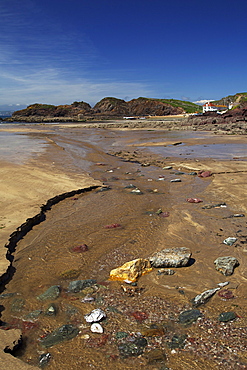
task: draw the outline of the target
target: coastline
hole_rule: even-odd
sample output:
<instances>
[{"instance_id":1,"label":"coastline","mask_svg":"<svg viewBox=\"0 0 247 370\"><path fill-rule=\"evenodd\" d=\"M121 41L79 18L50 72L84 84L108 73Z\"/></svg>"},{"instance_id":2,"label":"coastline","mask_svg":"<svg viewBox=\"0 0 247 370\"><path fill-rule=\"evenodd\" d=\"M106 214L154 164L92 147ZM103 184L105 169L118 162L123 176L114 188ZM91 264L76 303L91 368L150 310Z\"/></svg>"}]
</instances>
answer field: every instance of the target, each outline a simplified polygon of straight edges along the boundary
<instances>
[{"instance_id":1,"label":"coastline","mask_svg":"<svg viewBox=\"0 0 247 370\"><path fill-rule=\"evenodd\" d=\"M72 192L76 190L94 186L101 186L102 182L94 179L85 172L81 173L72 169L72 163L66 155L66 151L48 136L47 140L48 144L45 154L34 156L26 163L19 165L12 163L2 162L1 171L1 177L3 180L1 184L0 191L5 212L2 222L5 226L1 231L1 245L6 244L9 236L14 231L29 218L32 217L40 212L40 207L50 199L60 194L64 194ZM215 174L219 174L221 176L214 176L211 183L207 188L207 192L212 194L213 198L224 198L231 208L246 214L246 197L247 191L244 191L246 185L244 180L246 171L246 162L241 160L228 161L202 160L200 161L174 158L168 160L178 169L184 169L198 171L205 169L210 170ZM177 235L183 231L184 225L174 219L177 222L171 223L168 235ZM60 130L65 133L69 130L90 127L70 124L58 124ZM30 128L30 132L38 132L42 131L42 135L46 135L46 130L53 130L53 127L46 126L42 125L38 128L35 124L35 127ZM242 142L245 137L225 137L217 139L223 142L230 140L237 142ZM235 279L240 284L244 275L244 264L241 263L241 272L236 275ZM195 220L191 219L188 214L185 218L192 227L197 227ZM10 128L14 131L27 132L27 127ZM113 123L109 128L118 131L118 129L128 130L128 127L115 127ZM145 155L141 150L140 158L136 158L139 162L146 161ZM2 272L7 267L8 261L4 262L0 258ZM136 150L136 146L129 144L132 150ZM6 249L3 248L2 256L5 256ZM31 368L28 364L22 368ZM171 145L172 142L167 141L167 145ZM154 161L157 156L153 155ZM160 143L164 145L165 141ZM145 149L145 142L143 146ZM148 156L150 160L150 154Z\"/></svg>"}]
</instances>

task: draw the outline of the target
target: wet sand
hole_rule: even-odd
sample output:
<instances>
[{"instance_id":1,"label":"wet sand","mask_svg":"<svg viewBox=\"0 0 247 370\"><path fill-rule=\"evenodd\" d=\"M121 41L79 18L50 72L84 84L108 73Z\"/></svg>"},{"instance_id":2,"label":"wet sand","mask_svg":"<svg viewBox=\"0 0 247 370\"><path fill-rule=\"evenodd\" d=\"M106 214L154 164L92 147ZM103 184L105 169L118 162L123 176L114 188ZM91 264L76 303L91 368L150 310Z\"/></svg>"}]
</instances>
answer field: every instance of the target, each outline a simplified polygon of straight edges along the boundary
<instances>
[{"instance_id":1,"label":"wet sand","mask_svg":"<svg viewBox=\"0 0 247 370\"><path fill-rule=\"evenodd\" d=\"M93 190L89 192L71 196L56 204L47 212L45 221L35 226L17 243L13 264L15 272L3 293L18 293L2 301L5 309L2 313L2 320L9 323L9 327L22 329L26 348L18 353L19 359L37 367L39 353L44 352L37 338L67 322L81 326L81 334L70 341L51 347L50 369L82 368L119 369L138 368L161 368L164 363L151 364L144 354L156 348L165 350L167 356L166 367L174 369L241 368L237 363L246 363L244 351L246 327L246 218L227 218L236 213L246 214L246 161L244 151L238 153L238 159L227 158L227 150L219 154L219 146L211 158L192 155L182 149L180 154L177 147L199 144L205 148L213 142L217 145L245 144L247 138L234 136L224 137L201 133L171 133L161 130L149 131L145 130L87 129L69 125L52 126L28 127L29 135L35 135L46 140L48 147L22 164L6 163L1 171L7 180L0 185L5 198L4 226L2 236L3 245L12 231L39 211L41 205L56 195L103 183L112 189L105 191ZM139 279L137 288L126 286L121 283L108 281L110 270L130 260L140 257L148 257L158 250L178 246L190 247L194 263L190 266L178 269L171 276L157 275L157 269ZM117 332L139 333L148 328L151 324L168 326L165 336L148 338L149 344L142 357L123 359L119 357L115 336ZM176 323L180 312L191 307L191 299L197 294L227 280L231 281L227 288L236 296L233 300L222 300L217 294L206 304L200 307L204 317L202 321L185 330ZM27 314L35 310L45 310L49 302L41 303L35 298L51 285L60 285L63 294L55 301L58 308L56 317L40 316L31 329L23 326ZM82 295L66 293L70 280L90 278L97 279L97 290L89 292L96 300L92 303L81 303ZM93 334L82 316L99 306L107 312L107 322L103 323L105 335ZM232 276L226 277L215 270L213 262L218 256L230 255L236 257L240 263ZM186 348L172 353L167 344L175 333L185 333L191 338ZM217 318L221 311L237 311L239 318L232 323L224 324L217 323ZM89 245L89 250L81 254L72 253L71 248L82 243ZM213 176L203 179L188 173L202 170L211 170ZM139 324L131 314L136 311L146 312L149 317ZM222 243L228 236L236 236L239 240L231 248ZM192 204L185 201L190 197L200 197L204 203ZM227 206L203 209L203 205L216 204L224 201ZM130 183L142 190L141 195L131 193ZM219 333L223 330L230 333L220 344ZM23 300L20 310L15 311L15 298ZM122 226L115 229L105 229L105 225L117 223ZM169 213L169 217L160 217L156 213L159 209ZM182 181L174 184L169 181L179 177ZM243 335L241 345L234 337ZM172 170L161 169L169 165L173 166ZM152 151L152 147L160 147L158 152ZM162 148L169 151L163 154ZM223 356L227 359L224 365Z\"/></svg>"}]
</instances>

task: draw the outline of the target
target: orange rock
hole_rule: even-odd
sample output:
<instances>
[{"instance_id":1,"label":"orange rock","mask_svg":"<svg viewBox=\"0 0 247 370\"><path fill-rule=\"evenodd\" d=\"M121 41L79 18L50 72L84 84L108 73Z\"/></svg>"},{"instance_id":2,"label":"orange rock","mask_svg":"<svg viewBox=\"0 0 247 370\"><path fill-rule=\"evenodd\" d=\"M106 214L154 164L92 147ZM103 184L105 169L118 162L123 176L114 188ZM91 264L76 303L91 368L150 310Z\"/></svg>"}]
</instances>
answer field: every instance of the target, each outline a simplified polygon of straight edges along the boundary
<instances>
[{"instance_id":1,"label":"orange rock","mask_svg":"<svg viewBox=\"0 0 247 370\"><path fill-rule=\"evenodd\" d=\"M137 281L138 278L144 274L151 271L152 269L149 260L140 258L127 262L123 265L122 266L112 270L110 273L110 279L112 280L116 280L133 282Z\"/></svg>"}]
</instances>

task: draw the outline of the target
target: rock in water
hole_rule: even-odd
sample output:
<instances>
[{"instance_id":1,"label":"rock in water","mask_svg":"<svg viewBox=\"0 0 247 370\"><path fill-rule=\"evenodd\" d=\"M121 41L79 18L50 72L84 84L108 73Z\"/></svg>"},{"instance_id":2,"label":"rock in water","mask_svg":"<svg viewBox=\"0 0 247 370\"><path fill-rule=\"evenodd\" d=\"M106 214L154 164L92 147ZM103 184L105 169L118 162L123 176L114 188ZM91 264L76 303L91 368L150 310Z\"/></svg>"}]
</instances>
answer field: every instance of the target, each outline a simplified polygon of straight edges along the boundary
<instances>
[{"instance_id":1,"label":"rock in water","mask_svg":"<svg viewBox=\"0 0 247 370\"><path fill-rule=\"evenodd\" d=\"M159 252L155 253L153 256L149 257L149 261L150 261L152 267L179 267L186 266L188 263L192 253L191 252L188 248L184 247L173 248L165 249L164 249Z\"/></svg>"},{"instance_id":2,"label":"rock in water","mask_svg":"<svg viewBox=\"0 0 247 370\"><path fill-rule=\"evenodd\" d=\"M201 312L197 309L191 309L189 310L183 311L179 316L179 323L184 325L186 326L191 324L196 321L197 321L198 318L202 316Z\"/></svg>"},{"instance_id":3,"label":"rock in water","mask_svg":"<svg viewBox=\"0 0 247 370\"><path fill-rule=\"evenodd\" d=\"M128 262L123 265L122 266L112 270L110 273L110 278L113 280L118 280L123 281L127 280L131 282L135 282L141 276L146 273L151 271L152 269L150 263L148 259L143 259L139 258Z\"/></svg>"},{"instance_id":4,"label":"rock in water","mask_svg":"<svg viewBox=\"0 0 247 370\"><path fill-rule=\"evenodd\" d=\"M118 346L119 352L121 357L125 357L124 358L132 356L138 356L142 354L144 349L147 345L148 344L146 339L142 337L134 339L132 342L128 342L122 343Z\"/></svg>"},{"instance_id":5,"label":"rock in water","mask_svg":"<svg viewBox=\"0 0 247 370\"><path fill-rule=\"evenodd\" d=\"M60 294L60 287L58 285L54 285L49 288L43 293L38 296L37 299L42 301L50 299L56 299Z\"/></svg>"},{"instance_id":6,"label":"rock in water","mask_svg":"<svg viewBox=\"0 0 247 370\"><path fill-rule=\"evenodd\" d=\"M231 321L237 318L237 316L235 312L230 311L228 312L223 312L219 315L218 320L221 322L226 322Z\"/></svg>"},{"instance_id":7,"label":"rock in water","mask_svg":"<svg viewBox=\"0 0 247 370\"><path fill-rule=\"evenodd\" d=\"M198 306L207 302L216 292L217 291L221 289L219 288L215 288L213 289L207 290L200 294L195 297L192 301L193 306Z\"/></svg>"},{"instance_id":8,"label":"rock in water","mask_svg":"<svg viewBox=\"0 0 247 370\"><path fill-rule=\"evenodd\" d=\"M223 274L223 275L228 276L233 274L234 268L238 266L239 264L238 260L234 257L227 256L225 257L218 257L214 262L216 270L217 270Z\"/></svg>"},{"instance_id":9,"label":"rock in water","mask_svg":"<svg viewBox=\"0 0 247 370\"><path fill-rule=\"evenodd\" d=\"M98 322L105 318L106 318L106 314L100 309L94 309L92 312L84 316L85 320L90 323Z\"/></svg>"},{"instance_id":10,"label":"rock in water","mask_svg":"<svg viewBox=\"0 0 247 370\"><path fill-rule=\"evenodd\" d=\"M79 331L79 330L76 326L68 324L66 324L55 330L51 333L46 336L47 337L42 338L40 342L41 342L42 346L46 347L47 348L57 344L63 341L71 339L78 335Z\"/></svg>"},{"instance_id":11,"label":"rock in water","mask_svg":"<svg viewBox=\"0 0 247 370\"><path fill-rule=\"evenodd\" d=\"M84 289L84 288L89 287L94 284L96 284L97 281L93 279L87 279L83 280L79 280L71 281L68 288L68 291L72 293L77 293Z\"/></svg>"},{"instance_id":12,"label":"rock in water","mask_svg":"<svg viewBox=\"0 0 247 370\"><path fill-rule=\"evenodd\" d=\"M91 326L91 332L98 333L102 334L104 330L102 326L98 323L93 323Z\"/></svg>"},{"instance_id":13,"label":"rock in water","mask_svg":"<svg viewBox=\"0 0 247 370\"><path fill-rule=\"evenodd\" d=\"M229 237L227 238L222 242L225 244L229 246L232 246L237 240L237 238L233 237Z\"/></svg>"}]
</instances>

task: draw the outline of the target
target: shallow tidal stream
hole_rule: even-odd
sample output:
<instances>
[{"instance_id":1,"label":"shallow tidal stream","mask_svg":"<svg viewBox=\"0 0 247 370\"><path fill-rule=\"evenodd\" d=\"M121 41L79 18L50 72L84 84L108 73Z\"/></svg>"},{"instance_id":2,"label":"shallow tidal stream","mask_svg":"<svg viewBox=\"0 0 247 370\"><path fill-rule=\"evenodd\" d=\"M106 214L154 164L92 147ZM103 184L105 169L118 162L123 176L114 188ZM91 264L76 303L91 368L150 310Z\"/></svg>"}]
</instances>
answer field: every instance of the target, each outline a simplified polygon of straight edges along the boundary
<instances>
[{"instance_id":1,"label":"shallow tidal stream","mask_svg":"<svg viewBox=\"0 0 247 370\"><path fill-rule=\"evenodd\" d=\"M91 130L79 135L76 130L62 131L47 135L54 145L63 150L54 154L54 164L70 171L88 171L93 178L101 180L105 187L100 188L65 199L46 212L46 219L30 231L17 245L13 263L15 273L0 298L5 308L1 318L5 328L21 328L23 332L23 346L14 354L26 362L38 366L40 355L50 353L50 359L45 368L53 370L78 369L174 369L247 369L246 267L246 217L228 217L239 212L232 204L204 209L204 205L221 203L225 201L209 189L215 175L207 178L201 178L187 170L180 170L178 160L172 169L162 169L172 161L160 152L150 154L150 148L133 148L143 154L145 164L148 156L154 158L159 153L160 165L143 165L112 155L115 150L129 151L129 145L147 140L158 140L162 134L164 139L179 141L184 133L174 135L157 132L127 132L104 130ZM168 247L188 247L193 254L189 266L172 269L176 272L172 275L159 274L157 268L141 277L135 286L123 282L109 281L109 274L111 270L133 259L150 257L154 253ZM181 312L192 308L191 300L198 294L228 280L227 290L232 294L230 299L216 293L207 303L200 306L201 317L195 322L187 326L181 325L178 319ZM47 348L42 345L42 338L66 323L79 329L79 335ZM214 266L214 259L223 256L233 255L241 262L232 275L227 277L219 273ZM101 322L104 334L92 333L83 316L100 307L105 313L107 318ZM68 287L72 280L96 279L96 283L77 293L69 292ZM123 356L120 347L133 341L142 339L143 346L138 353ZM50 287L58 285L60 292L59 297L40 300L36 298ZM237 319L223 324L217 320L221 312L236 311ZM228 236L237 237L238 241L233 247L222 243ZM185 200L191 197L202 198L203 203L191 204ZM79 251L74 248L84 244L88 245L88 249ZM56 312L50 316L47 312L52 303ZM38 155L44 156L49 155L48 150ZM178 177L182 182L170 182ZM141 192L132 192L138 188Z\"/></svg>"}]
</instances>

